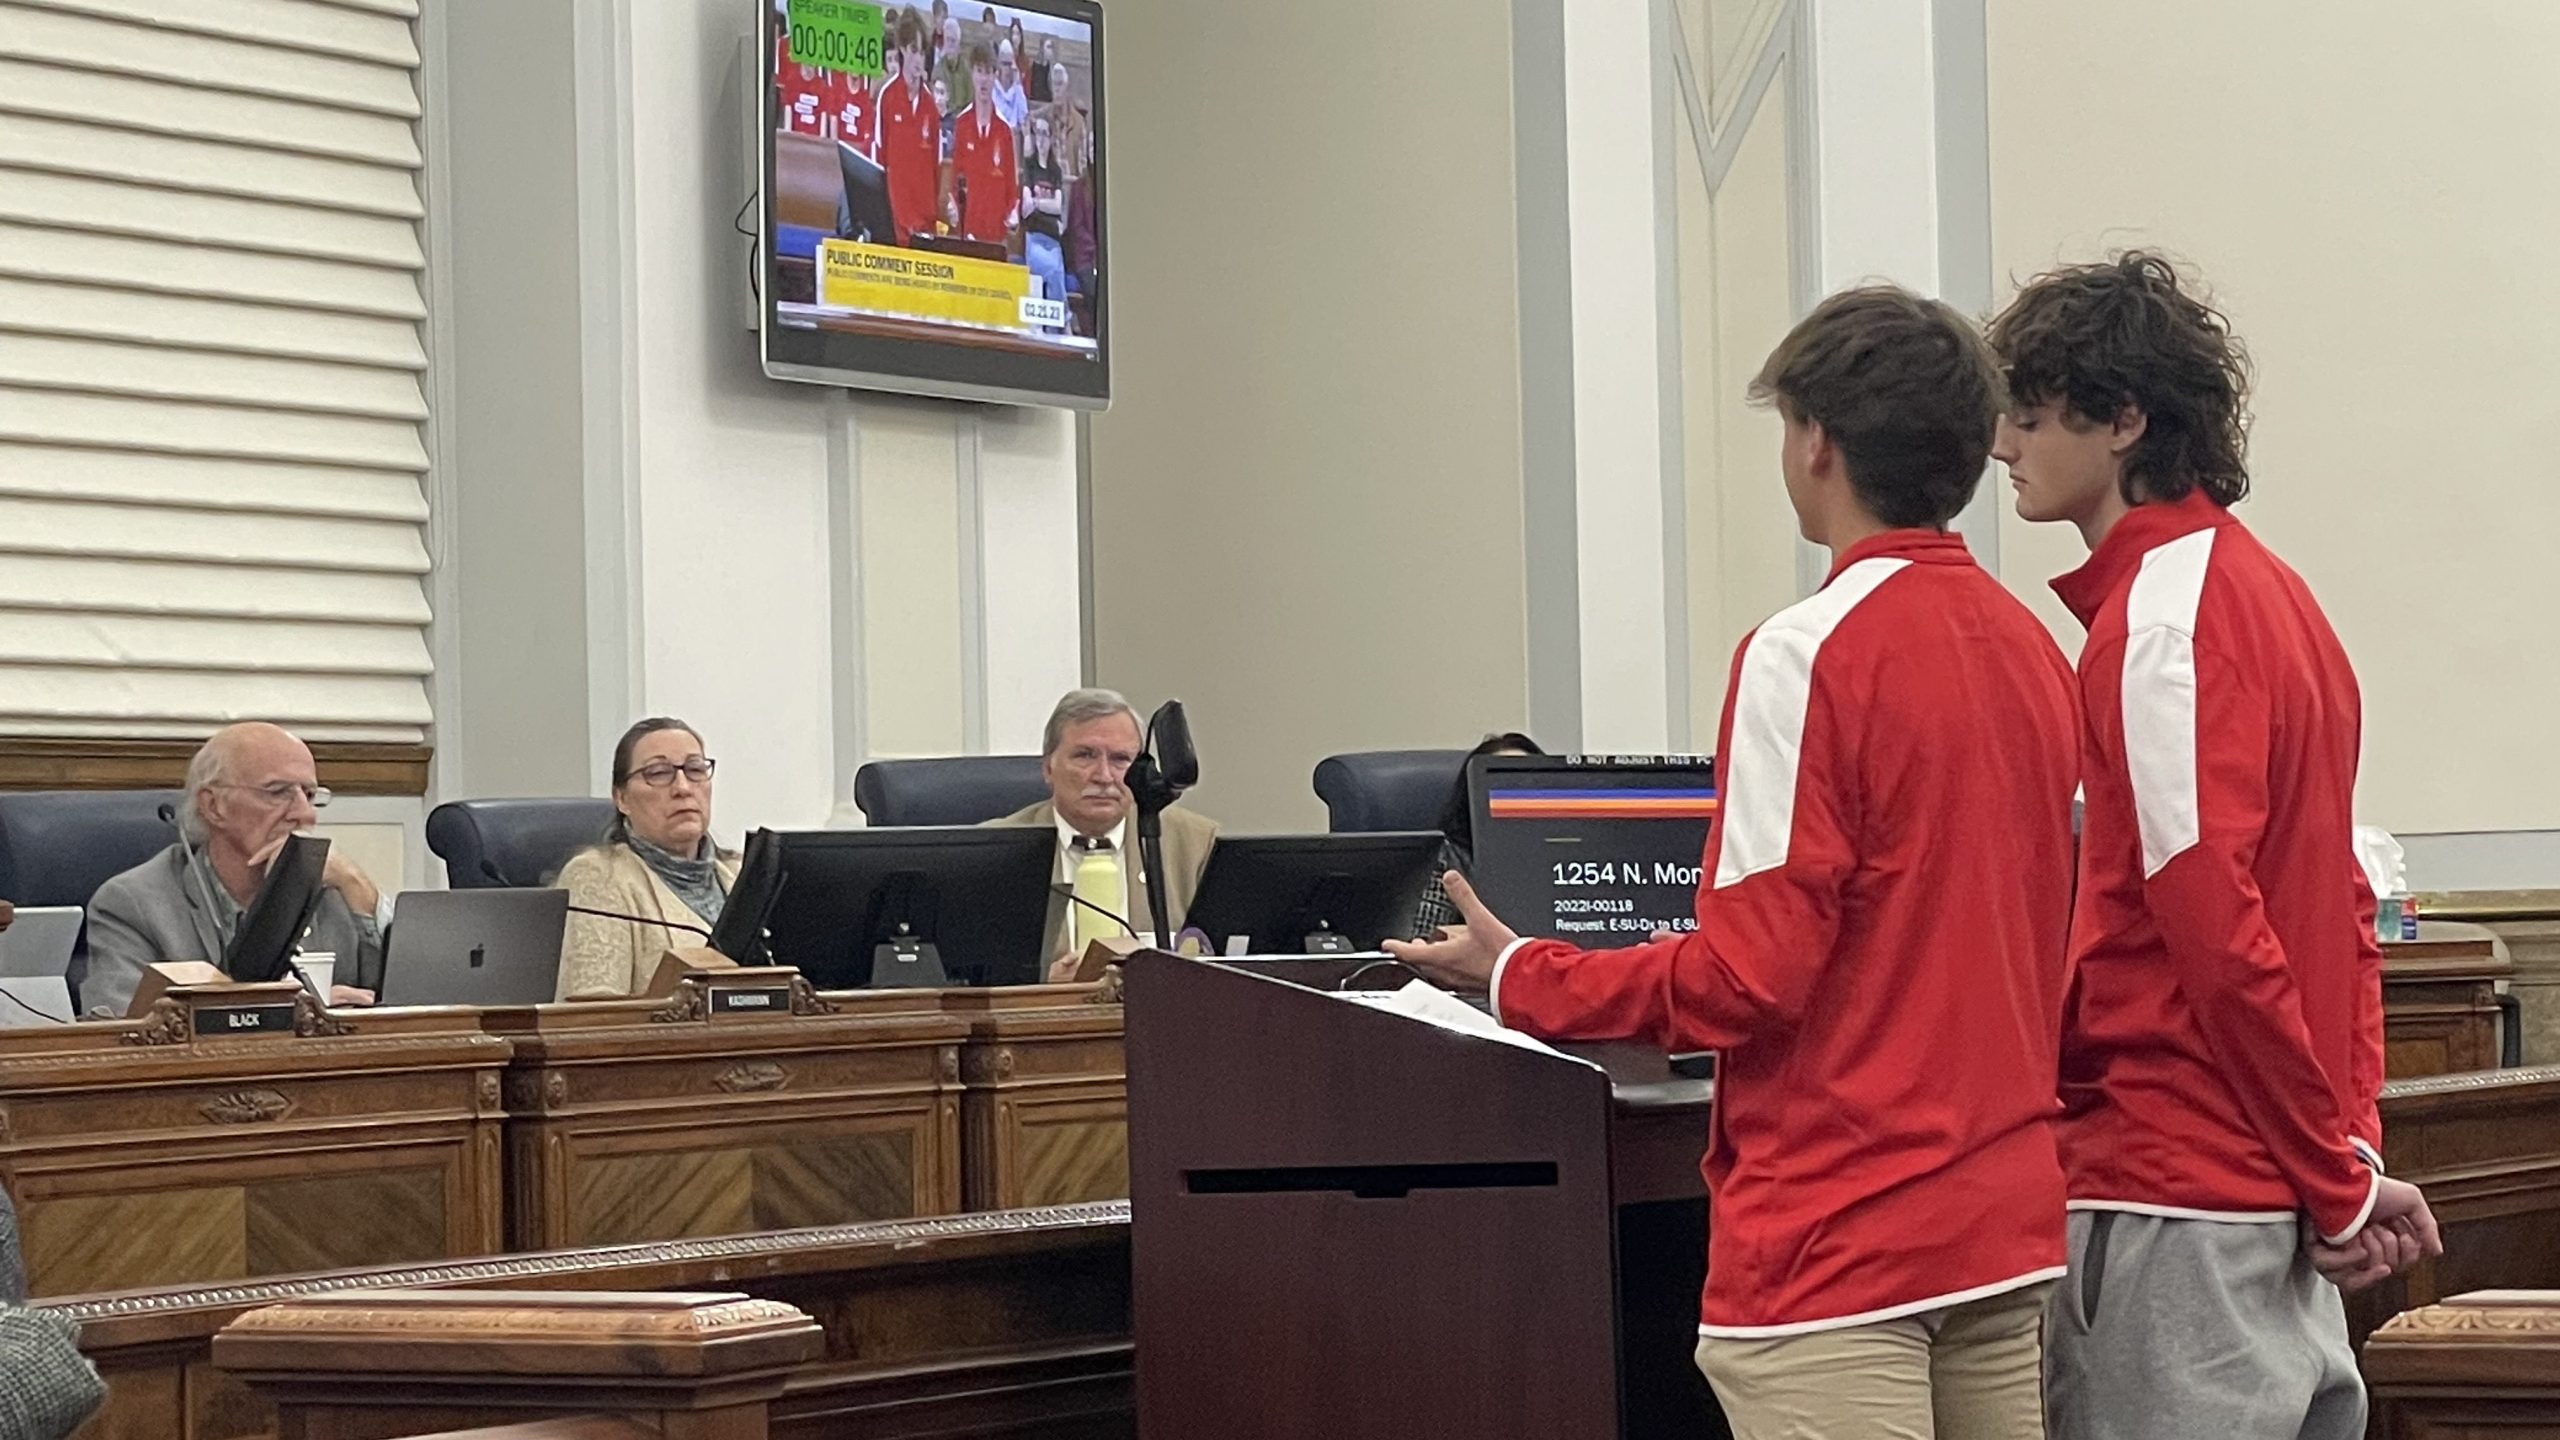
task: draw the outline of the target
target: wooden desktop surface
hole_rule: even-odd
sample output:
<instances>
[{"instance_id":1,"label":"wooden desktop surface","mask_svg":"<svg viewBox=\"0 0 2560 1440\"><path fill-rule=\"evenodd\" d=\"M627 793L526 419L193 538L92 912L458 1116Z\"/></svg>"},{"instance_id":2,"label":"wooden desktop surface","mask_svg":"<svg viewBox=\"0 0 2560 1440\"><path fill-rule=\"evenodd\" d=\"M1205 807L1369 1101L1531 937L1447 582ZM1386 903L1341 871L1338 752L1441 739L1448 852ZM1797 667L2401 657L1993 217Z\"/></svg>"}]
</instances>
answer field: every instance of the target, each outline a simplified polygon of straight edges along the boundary
<instances>
[{"instance_id":1,"label":"wooden desktop surface","mask_svg":"<svg viewBox=\"0 0 2560 1440\"><path fill-rule=\"evenodd\" d=\"M18 1209L29 1287L36 1296L492 1253L502 1248L502 1075L511 1047L483 1031L478 1012L454 1009L324 1013L305 999L297 1016L300 1032L245 1038L197 1035L162 1011L149 1019L0 1031L0 1172Z\"/></svg>"},{"instance_id":2,"label":"wooden desktop surface","mask_svg":"<svg viewBox=\"0 0 2560 1440\"><path fill-rule=\"evenodd\" d=\"M1119 1010L1093 986L1038 986L1006 991L879 991L817 994L797 985L789 1014L717 1016L689 997L494 1009L308 1010L311 1033L255 1039L180 1038L146 1020L0 1031L0 1174L20 1212L32 1292L40 1296L572 1246L678 1239L1126 1195L1127 1173Z\"/></svg>"},{"instance_id":3,"label":"wooden desktop surface","mask_svg":"<svg viewBox=\"0 0 2560 1440\"><path fill-rule=\"evenodd\" d=\"M2499 986L2511 978L2513 968L2492 931L2475 923L2422 919L2417 940L2384 943L2385 1074L2391 1080L2493 1068L2500 1060Z\"/></svg>"},{"instance_id":4,"label":"wooden desktop surface","mask_svg":"<svg viewBox=\"0 0 2560 1440\"><path fill-rule=\"evenodd\" d=\"M732 1291L797 1307L820 1325L823 1352L791 1372L773 1409L773 1435L797 1440L849 1434L1123 1440L1132 1434L1127 1207L1116 1204L933 1218L271 1278L263 1283L144 1290L47 1302L81 1327L82 1345L110 1384L109 1402L78 1440L249 1440L278 1434L273 1404L212 1361L215 1334L259 1308L382 1289L560 1293ZM440 1413L436 1429L521 1419L494 1372L479 1414ZM421 1429L377 1420L367 1435L416 1434ZM453 1343L471 1343L469 1332L448 1332Z\"/></svg>"}]
</instances>

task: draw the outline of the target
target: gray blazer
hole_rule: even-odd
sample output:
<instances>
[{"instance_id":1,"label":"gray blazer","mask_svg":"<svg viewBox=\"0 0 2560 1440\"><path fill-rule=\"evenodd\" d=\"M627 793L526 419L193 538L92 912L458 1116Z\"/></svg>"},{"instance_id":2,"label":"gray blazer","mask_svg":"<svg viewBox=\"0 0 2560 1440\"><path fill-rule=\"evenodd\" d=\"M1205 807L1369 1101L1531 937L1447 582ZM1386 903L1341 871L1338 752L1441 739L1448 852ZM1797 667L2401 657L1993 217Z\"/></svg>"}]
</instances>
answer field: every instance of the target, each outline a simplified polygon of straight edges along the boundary
<instances>
[{"instance_id":1,"label":"gray blazer","mask_svg":"<svg viewBox=\"0 0 2560 1440\"><path fill-rule=\"evenodd\" d=\"M91 1363L78 1352L78 1327L52 1313L24 1306L25 1287L14 1213L5 1191L0 1191L0 1440L58 1440L71 1434L102 1404L107 1390Z\"/></svg>"},{"instance_id":2,"label":"gray blazer","mask_svg":"<svg viewBox=\"0 0 2560 1440\"><path fill-rule=\"evenodd\" d=\"M93 896L88 911L89 962L80 992L84 1015L114 1019L126 1015L146 966L165 960L199 960L220 965L222 947L212 905L230 900L216 895L208 866L191 875L185 846L173 844L148 861L105 882ZM356 916L335 889L324 892L302 948L336 955L333 983L378 991L383 967L384 939L373 915Z\"/></svg>"}]
</instances>

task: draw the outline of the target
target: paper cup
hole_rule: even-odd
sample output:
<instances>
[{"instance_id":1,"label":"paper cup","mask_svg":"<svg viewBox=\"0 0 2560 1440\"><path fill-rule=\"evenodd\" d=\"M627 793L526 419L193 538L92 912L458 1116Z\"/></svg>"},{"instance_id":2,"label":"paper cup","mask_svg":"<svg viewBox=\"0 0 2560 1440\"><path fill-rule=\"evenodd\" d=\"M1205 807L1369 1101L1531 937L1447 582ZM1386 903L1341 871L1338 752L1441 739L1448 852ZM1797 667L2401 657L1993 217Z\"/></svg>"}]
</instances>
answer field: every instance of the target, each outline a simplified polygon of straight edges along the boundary
<instances>
[{"instance_id":1,"label":"paper cup","mask_svg":"<svg viewBox=\"0 0 2560 1440\"><path fill-rule=\"evenodd\" d=\"M331 952L307 952L298 956L293 963L305 978L307 983L324 1005L329 1001L336 957Z\"/></svg>"}]
</instances>

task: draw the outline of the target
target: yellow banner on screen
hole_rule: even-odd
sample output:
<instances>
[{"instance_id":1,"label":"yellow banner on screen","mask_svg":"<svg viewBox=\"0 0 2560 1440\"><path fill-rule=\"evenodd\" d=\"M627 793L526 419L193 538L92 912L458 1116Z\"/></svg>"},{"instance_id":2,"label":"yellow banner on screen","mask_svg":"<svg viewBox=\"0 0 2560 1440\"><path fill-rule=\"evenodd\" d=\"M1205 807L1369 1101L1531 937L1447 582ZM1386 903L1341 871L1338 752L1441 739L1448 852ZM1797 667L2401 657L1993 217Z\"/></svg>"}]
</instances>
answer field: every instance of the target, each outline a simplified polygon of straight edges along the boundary
<instances>
[{"instance_id":1,"label":"yellow banner on screen","mask_svg":"<svg viewBox=\"0 0 2560 1440\"><path fill-rule=\"evenodd\" d=\"M820 302L827 306L1010 329L1024 329L1023 306L1031 291L1032 276L1024 266L860 242L827 239L821 242Z\"/></svg>"}]
</instances>

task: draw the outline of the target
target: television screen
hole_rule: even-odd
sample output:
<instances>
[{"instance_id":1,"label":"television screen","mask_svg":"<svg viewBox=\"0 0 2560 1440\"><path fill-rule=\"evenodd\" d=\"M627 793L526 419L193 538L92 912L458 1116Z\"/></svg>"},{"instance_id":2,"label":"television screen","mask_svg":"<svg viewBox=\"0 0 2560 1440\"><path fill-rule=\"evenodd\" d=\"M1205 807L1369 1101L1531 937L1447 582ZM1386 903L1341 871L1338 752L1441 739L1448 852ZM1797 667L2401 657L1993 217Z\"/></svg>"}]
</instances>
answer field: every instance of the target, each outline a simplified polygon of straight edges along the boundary
<instances>
[{"instance_id":1,"label":"television screen","mask_svg":"<svg viewBox=\"0 0 2560 1440\"><path fill-rule=\"evenodd\" d=\"M1110 396L1100 6L1092 0L1042 0L1031 6L949 1L880 5L853 0L758 0L762 37L763 363L776 378L976 399L1100 408Z\"/></svg>"}]
</instances>

